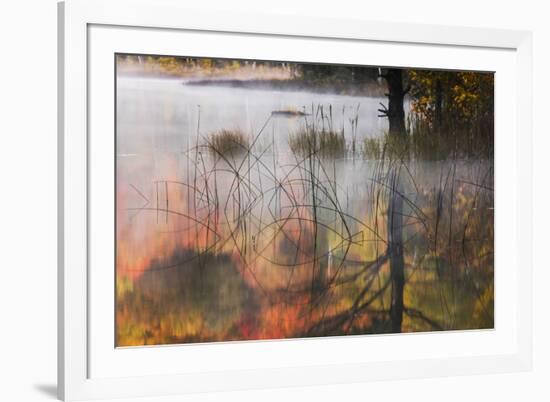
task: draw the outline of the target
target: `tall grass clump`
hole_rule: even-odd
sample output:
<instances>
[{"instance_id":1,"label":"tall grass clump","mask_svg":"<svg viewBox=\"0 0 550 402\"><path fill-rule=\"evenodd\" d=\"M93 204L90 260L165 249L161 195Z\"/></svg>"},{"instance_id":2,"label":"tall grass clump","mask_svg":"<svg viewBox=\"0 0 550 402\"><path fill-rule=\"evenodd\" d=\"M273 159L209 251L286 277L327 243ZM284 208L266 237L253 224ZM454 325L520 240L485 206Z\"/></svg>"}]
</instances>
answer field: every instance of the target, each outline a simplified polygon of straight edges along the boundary
<instances>
[{"instance_id":1,"label":"tall grass clump","mask_svg":"<svg viewBox=\"0 0 550 402\"><path fill-rule=\"evenodd\" d=\"M246 152L249 148L249 138L241 129L222 129L210 134L207 138L207 146L211 153L218 156L222 156L227 158L236 156Z\"/></svg>"},{"instance_id":2,"label":"tall grass clump","mask_svg":"<svg viewBox=\"0 0 550 402\"><path fill-rule=\"evenodd\" d=\"M315 155L324 158L337 158L344 157L346 153L346 142L342 133L329 129L318 129L312 126L305 126L289 136L289 144L290 148L294 154L304 157Z\"/></svg>"},{"instance_id":3,"label":"tall grass clump","mask_svg":"<svg viewBox=\"0 0 550 402\"><path fill-rule=\"evenodd\" d=\"M493 131L492 122L478 121L473 121L468 124L453 124L452 118L444 118L441 124L437 125L417 117L411 123L411 150L415 156L420 159L431 160L441 160L450 157L470 158L483 157L492 157L494 152L493 149Z\"/></svg>"},{"instance_id":4,"label":"tall grass clump","mask_svg":"<svg viewBox=\"0 0 550 402\"><path fill-rule=\"evenodd\" d=\"M370 138L364 138L360 148L362 155L365 159L379 160L387 158L394 159L407 159L410 155L410 146L411 140L408 134L401 136L394 135L387 133L380 137Z\"/></svg>"},{"instance_id":5,"label":"tall grass clump","mask_svg":"<svg viewBox=\"0 0 550 402\"><path fill-rule=\"evenodd\" d=\"M366 137L368 138L364 138L363 142L361 145L361 152L365 159L370 159L377 160L381 159L382 155L383 145L381 138L372 138Z\"/></svg>"}]
</instances>

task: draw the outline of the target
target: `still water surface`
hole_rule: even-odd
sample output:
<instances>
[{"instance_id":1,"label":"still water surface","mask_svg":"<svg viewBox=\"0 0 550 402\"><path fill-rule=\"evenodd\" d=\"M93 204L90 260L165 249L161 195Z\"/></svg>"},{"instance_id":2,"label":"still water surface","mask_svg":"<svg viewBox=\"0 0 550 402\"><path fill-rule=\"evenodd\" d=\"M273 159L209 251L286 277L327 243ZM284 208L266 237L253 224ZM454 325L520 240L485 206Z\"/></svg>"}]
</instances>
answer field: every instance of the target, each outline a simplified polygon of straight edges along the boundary
<instances>
[{"instance_id":1,"label":"still water surface","mask_svg":"<svg viewBox=\"0 0 550 402\"><path fill-rule=\"evenodd\" d=\"M492 160L371 160L360 151L364 138L381 137L387 129L387 120L377 117L382 98L299 92L184 85L180 80L118 77L117 84L117 346L374 333L388 332L391 291L389 284L387 223L390 177L398 177L398 191L404 202L402 231L406 278L403 331L481 328L493 327L493 225ZM348 151L342 156L331 158L294 154L288 140L307 124L343 134ZM248 137L251 152L221 156L207 147L209 137L223 129L240 130ZM304 114L277 116L271 112L293 110Z\"/></svg>"}]
</instances>

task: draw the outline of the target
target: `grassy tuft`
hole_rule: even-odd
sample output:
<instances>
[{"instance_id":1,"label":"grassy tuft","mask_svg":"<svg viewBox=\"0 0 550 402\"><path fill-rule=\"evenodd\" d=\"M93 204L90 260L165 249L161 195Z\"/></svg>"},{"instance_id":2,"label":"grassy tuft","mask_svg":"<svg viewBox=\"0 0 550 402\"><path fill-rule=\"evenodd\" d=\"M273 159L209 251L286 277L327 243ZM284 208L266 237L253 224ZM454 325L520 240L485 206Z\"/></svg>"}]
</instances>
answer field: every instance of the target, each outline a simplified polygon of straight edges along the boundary
<instances>
[{"instance_id":1,"label":"grassy tuft","mask_svg":"<svg viewBox=\"0 0 550 402\"><path fill-rule=\"evenodd\" d=\"M313 127L305 127L290 135L289 140L289 146L294 153L303 157L315 155L324 158L333 158L344 157L346 153L346 142L344 136L340 133L333 130L322 129L320 130Z\"/></svg>"},{"instance_id":2,"label":"grassy tuft","mask_svg":"<svg viewBox=\"0 0 550 402\"><path fill-rule=\"evenodd\" d=\"M249 138L241 129L222 129L209 135L207 141L208 149L215 155L226 157L226 158L233 157L246 152L249 148Z\"/></svg>"},{"instance_id":3,"label":"grassy tuft","mask_svg":"<svg viewBox=\"0 0 550 402\"><path fill-rule=\"evenodd\" d=\"M399 136L388 134L383 135L385 136L373 138L365 138L361 146L361 151L364 158L378 160L387 158L392 159L406 159L409 157L410 145L410 140L409 136Z\"/></svg>"}]
</instances>

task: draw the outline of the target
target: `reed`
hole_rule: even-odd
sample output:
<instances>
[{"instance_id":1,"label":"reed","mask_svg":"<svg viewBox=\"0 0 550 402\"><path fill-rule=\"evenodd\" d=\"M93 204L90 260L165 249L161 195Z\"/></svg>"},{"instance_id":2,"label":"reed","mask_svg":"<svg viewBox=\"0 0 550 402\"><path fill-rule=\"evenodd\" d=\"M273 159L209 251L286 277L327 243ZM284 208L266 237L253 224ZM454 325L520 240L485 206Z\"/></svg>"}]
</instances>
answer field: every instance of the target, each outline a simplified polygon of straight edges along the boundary
<instances>
[{"instance_id":1,"label":"reed","mask_svg":"<svg viewBox=\"0 0 550 402\"><path fill-rule=\"evenodd\" d=\"M227 158L231 158L246 152L249 149L250 143L248 136L241 129L222 129L210 134L207 138L207 146L212 154Z\"/></svg>"},{"instance_id":2,"label":"reed","mask_svg":"<svg viewBox=\"0 0 550 402\"><path fill-rule=\"evenodd\" d=\"M305 126L289 136L289 146L293 153L302 157L306 157L316 155L322 158L343 158L346 154L346 142L342 133L329 129L318 129L313 126Z\"/></svg>"},{"instance_id":3,"label":"reed","mask_svg":"<svg viewBox=\"0 0 550 402\"><path fill-rule=\"evenodd\" d=\"M368 137L363 139L360 149L363 158L375 160L388 159L407 159L411 156L410 151L411 147L410 146L411 142L409 136L397 136L386 133L386 134L380 137Z\"/></svg>"}]
</instances>

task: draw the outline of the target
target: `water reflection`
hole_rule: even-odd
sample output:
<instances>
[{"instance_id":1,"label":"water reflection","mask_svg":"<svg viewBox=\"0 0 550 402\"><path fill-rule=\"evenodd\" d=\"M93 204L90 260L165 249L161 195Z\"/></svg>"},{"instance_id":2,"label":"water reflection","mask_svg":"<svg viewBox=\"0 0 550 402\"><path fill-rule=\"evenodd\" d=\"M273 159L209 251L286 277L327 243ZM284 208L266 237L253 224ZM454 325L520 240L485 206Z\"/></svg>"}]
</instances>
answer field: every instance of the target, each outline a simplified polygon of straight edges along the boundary
<instances>
[{"instance_id":1,"label":"water reflection","mask_svg":"<svg viewBox=\"0 0 550 402\"><path fill-rule=\"evenodd\" d=\"M185 86L176 80L125 78L117 80L117 346L395 332L394 280L389 269L399 255L403 276L401 332L493 327L493 169L491 160L457 160L428 161L396 157L372 160L359 151L363 138L379 136L387 129L383 119L374 118L380 99L307 93ZM344 143L344 153L322 153L319 149L334 149ZM303 132L307 135L293 144L292 138ZM312 127L318 135L307 137Z\"/></svg>"}]
</instances>

